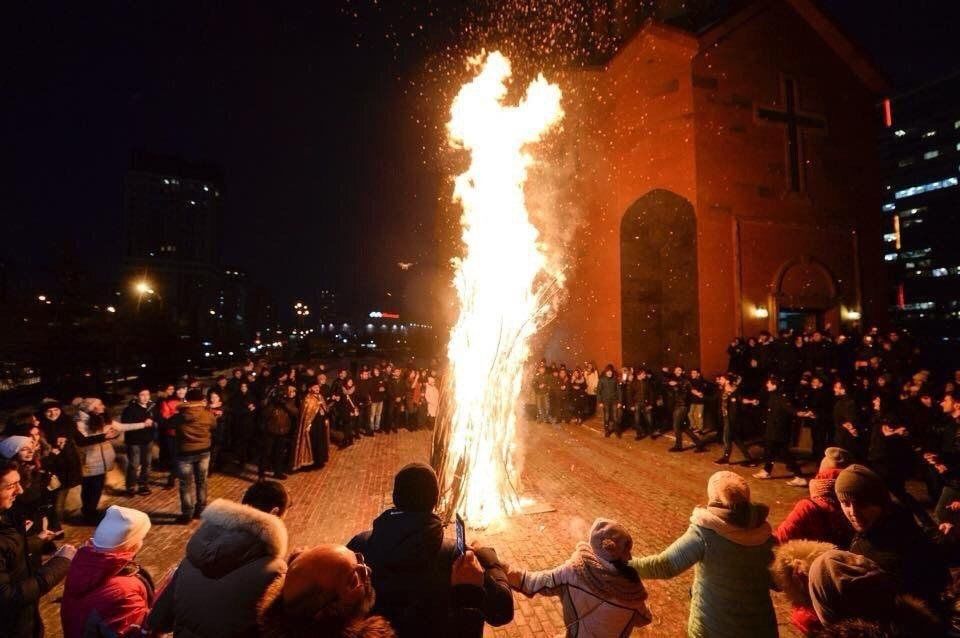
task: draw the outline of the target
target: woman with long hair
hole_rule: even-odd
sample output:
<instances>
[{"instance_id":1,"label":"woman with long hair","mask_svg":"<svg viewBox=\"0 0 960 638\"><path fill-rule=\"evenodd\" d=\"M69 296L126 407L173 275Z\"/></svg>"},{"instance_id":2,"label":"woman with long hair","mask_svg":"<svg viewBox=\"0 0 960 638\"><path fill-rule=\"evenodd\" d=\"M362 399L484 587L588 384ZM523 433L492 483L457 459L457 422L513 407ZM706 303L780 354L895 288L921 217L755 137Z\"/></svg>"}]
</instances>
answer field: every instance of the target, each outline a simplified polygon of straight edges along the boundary
<instances>
[{"instance_id":1,"label":"woman with long hair","mask_svg":"<svg viewBox=\"0 0 960 638\"><path fill-rule=\"evenodd\" d=\"M113 467L115 460L115 451L110 441L119 435L120 429L114 423L103 402L98 398L86 398L81 401L76 418L75 442L81 453L82 467L81 492L82 514L86 522L95 522L97 515L97 509L105 484L107 472Z\"/></svg>"}]
</instances>

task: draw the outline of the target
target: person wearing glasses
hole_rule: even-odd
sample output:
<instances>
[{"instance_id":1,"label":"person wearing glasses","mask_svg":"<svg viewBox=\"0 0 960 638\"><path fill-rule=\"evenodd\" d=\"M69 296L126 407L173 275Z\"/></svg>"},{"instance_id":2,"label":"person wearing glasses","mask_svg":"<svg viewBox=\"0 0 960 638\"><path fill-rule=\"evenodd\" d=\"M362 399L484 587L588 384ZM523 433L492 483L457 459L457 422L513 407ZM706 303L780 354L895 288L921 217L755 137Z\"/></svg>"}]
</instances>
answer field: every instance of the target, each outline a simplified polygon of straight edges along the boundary
<instances>
[{"instance_id":1,"label":"person wearing glasses","mask_svg":"<svg viewBox=\"0 0 960 638\"><path fill-rule=\"evenodd\" d=\"M0 463L0 634L6 638L35 638L43 634L43 625L39 612L39 599L65 578L76 551L72 545L65 544L45 563L37 567L39 560L33 554L39 551L38 542L46 543L53 539L53 531L42 531L28 544L25 527L12 510L17 497L23 493L16 462L4 461Z\"/></svg>"},{"instance_id":2,"label":"person wearing glasses","mask_svg":"<svg viewBox=\"0 0 960 638\"><path fill-rule=\"evenodd\" d=\"M387 618L372 612L376 595L373 582L373 573L362 553L353 551L342 545L322 544L293 555L287 574L271 586L257 616L261 638L295 638L303 636L317 636L327 638L391 638L402 637ZM483 633L484 570L474 552L468 549L452 566L448 582L452 592L448 623L418 636L455 636L463 638L480 638Z\"/></svg>"}]
</instances>

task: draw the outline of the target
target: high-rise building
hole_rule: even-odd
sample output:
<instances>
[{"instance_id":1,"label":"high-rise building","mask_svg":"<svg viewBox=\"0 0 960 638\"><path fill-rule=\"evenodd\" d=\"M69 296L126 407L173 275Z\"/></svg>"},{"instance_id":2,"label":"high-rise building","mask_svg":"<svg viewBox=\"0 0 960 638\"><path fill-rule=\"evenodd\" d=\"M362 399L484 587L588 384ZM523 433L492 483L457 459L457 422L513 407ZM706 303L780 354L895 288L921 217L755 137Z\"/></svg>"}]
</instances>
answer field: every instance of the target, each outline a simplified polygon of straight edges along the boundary
<instances>
[{"instance_id":1,"label":"high-rise building","mask_svg":"<svg viewBox=\"0 0 960 638\"><path fill-rule=\"evenodd\" d=\"M232 309L225 315L227 300L226 287L235 288L239 282L230 269L226 277L220 264L218 240L222 208L223 182L220 169L209 165L189 162L180 158L136 152L124 183L125 243L123 292L139 310L147 305L162 312L165 318L173 322L183 339L208 338L223 334L224 320L234 324L239 313Z\"/></svg>"},{"instance_id":2,"label":"high-rise building","mask_svg":"<svg viewBox=\"0 0 960 638\"><path fill-rule=\"evenodd\" d=\"M956 239L957 221L960 217L960 73L894 98L885 108L886 126L882 131L880 144L884 167L883 205L885 258L891 288L889 298L892 320L920 337L948 341L960 341L960 247Z\"/></svg>"}]
</instances>

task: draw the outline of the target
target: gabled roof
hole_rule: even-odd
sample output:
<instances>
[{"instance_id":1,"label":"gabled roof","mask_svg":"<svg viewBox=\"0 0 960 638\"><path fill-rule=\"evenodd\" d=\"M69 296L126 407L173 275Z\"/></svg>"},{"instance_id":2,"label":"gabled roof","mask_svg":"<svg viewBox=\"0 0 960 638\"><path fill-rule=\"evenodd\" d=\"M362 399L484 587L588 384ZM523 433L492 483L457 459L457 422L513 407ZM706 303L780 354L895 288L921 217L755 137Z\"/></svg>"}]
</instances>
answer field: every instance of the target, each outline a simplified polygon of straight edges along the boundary
<instances>
[{"instance_id":1,"label":"gabled roof","mask_svg":"<svg viewBox=\"0 0 960 638\"><path fill-rule=\"evenodd\" d=\"M701 47L705 48L715 44L763 12L768 10L775 4L786 3L800 16L849 67L860 79L867 88L879 95L889 93L891 89L883 74L876 68L865 53L849 38L840 29L812 0L757 0L704 32L699 36Z\"/></svg>"}]
</instances>

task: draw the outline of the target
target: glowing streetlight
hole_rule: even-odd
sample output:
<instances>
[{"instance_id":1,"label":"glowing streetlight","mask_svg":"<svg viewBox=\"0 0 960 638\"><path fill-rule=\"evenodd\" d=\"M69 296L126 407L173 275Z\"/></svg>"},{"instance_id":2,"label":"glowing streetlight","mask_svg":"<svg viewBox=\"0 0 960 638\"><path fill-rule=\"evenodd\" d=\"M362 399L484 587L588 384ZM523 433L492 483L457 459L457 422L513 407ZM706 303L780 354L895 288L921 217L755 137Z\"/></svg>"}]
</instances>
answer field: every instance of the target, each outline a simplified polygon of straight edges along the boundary
<instances>
[{"instance_id":1,"label":"glowing streetlight","mask_svg":"<svg viewBox=\"0 0 960 638\"><path fill-rule=\"evenodd\" d=\"M116 308L113 306L108 306L107 305L106 310L108 313L114 313L116 312Z\"/></svg>"},{"instance_id":2,"label":"glowing streetlight","mask_svg":"<svg viewBox=\"0 0 960 638\"><path fill-rule=\"evenodd\" d=\"M135 291L141 295L148 294L152 294L153 292L152 288L146 280L142 280L135 283Z\"/></svg>"}]
</instances>

